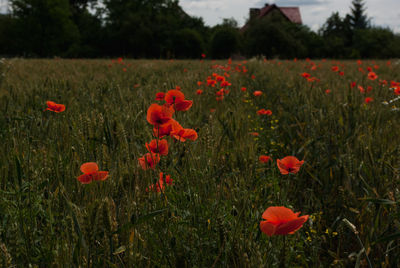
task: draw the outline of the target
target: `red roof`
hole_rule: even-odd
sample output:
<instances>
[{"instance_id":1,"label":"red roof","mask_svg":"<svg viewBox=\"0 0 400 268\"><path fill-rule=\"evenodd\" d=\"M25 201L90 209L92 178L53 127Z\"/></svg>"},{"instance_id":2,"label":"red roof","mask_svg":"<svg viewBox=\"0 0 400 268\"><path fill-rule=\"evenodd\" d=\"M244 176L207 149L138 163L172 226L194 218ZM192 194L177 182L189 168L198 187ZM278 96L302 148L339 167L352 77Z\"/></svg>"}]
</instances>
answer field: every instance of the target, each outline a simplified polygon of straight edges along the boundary
<instances>
[{"instance_id":1,"label":"red roof","mask_svg":"<svg viewBox=\"0 0 400 268\"><path fill-rule=\"evenodd\" d=\"M260 9L259 16L258 14L257 18L261 18L265 16L274 9L278 10L290 21L297 24L302 24L302 21L300 13L299 7L279 7L274 4L272 4L264 7ZM248 24L246 23L247 24L243 26L241 30L242 31L246 30L248 28Z\"/></svg>"},{"instance_id":2,"label":"red roof","mask_svg":"<svg viewBox=\"0 0 400 268\"><path fill-rule=\"evenodd\" d=\"M299 7L277 7L287 16L289 20L293 22L293 23L302 24L302 21L300 13Z\"/></svg>"}]
</instances>

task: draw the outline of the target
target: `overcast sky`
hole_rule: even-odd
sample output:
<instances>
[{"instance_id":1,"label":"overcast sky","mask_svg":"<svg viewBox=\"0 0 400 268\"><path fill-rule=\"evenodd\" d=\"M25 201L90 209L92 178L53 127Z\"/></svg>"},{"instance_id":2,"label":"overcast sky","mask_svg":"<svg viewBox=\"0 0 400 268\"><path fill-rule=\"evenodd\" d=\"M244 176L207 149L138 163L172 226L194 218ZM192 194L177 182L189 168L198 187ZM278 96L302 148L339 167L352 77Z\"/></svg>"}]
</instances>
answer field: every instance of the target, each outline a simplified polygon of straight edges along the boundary
<instances>
[{"instance_id":1,"label":"overcast sky","mask_svg":"<svg viewBox=\"0 0 400 268\"><path fill-rule=\"evenodd\" d=\"M256 7L263 7L265 3L274 3L280 6L296 6L300 7L301 16L304 24L308 25L312 30L317 31L320 27L333 12L338 11L341 17L350 12L351 0L274 0L267 0L263 1L259 0L180 0L180 4L187 13L194 16L202 17L207 25L212 26L222 22L222 18L235 18L241 27L249 15L249 8ZM364 0L367 15L372 19L371 21L373 25L389 27L397 33L400 33L400 0Z\"/></svg>"}]
</instances>

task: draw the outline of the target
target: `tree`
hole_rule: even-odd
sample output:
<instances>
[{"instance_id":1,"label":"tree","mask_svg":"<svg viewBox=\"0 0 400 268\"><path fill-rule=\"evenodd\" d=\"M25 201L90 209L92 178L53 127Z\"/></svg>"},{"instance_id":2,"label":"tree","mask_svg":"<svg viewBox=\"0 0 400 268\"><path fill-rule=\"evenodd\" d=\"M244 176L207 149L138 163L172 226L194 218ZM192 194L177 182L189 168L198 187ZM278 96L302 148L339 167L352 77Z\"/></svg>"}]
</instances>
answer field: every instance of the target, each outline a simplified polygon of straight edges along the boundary
<instances>
[{"instance_id":1,"label":"tree","mask_svg":"<svg viewBox=\"0 0 400 268\"><path fill-rule=\"evenodd\" d=\"M342 58L351 54L352 39L353 33L350 27L350 17L341 18L338 12L334 12L327 20L319 31L320 35L324 38L325 48L325 52L326 56Z\"/></svg>"},{"instance_id":2,"label":"tree","mask_svg":"<svg viewBox=\"0 0 400 268\"><path fill-rule=\"evenodd\" d=\"M19 51L25 55L40 56L64 56L69 54L71 47L77 43L79 39L79 32L73 21L68 0L11 0L11 6L13 11L13 15L17 20L16 30L19 47Z\"/></svg>"},{"instance_id":3,"label":"tree","mask_svg":"<svg viewBox=\"0 0 400 268\"><path fill-rule=\"evenodd\" d=\"M395 58L400 56L400 47L398 44L399 40L390 29L377 27L371 27L373 28L356 30L354 37L354 47L359 53L360 57L367 58Z\"/></svg>"},{"instance_id":4,"label":"tree","mask_svg":"<svg viewBox=\"0 0 400 268\"><path fill-rule=\"evenodd\" d=\"M177 58L199 58L201 54L204 50L203 40L199 33L192 29L186 28L177 32L176 37L174 41L174 56Z\"/></svg>"},{"instance_id":5,"label":"tree","mask_svg":"<svg viewBox=\"0 0 400 268\"><path fill-rule=\"evenodd\" d=\"M224 18L222 24L216 25L213 29L213 33L211 38L210 47L210 53L213 58L227 58L231 57L235 53L239 52L241 44L241 37L238 30L238 24L235 19L231 18L228 19Z\"/></svg>"},{"instance_id":6,"label":"tree","mask_svg":"<svg viewBox=\"0 0 400 268\"><path fill-rule=\"evenodd\" d=\"M351 13L349 16L350 20L350 24L352 29L364 29L369 28L369 20L366 14L365 13L365 9L364 5L363 0L353 0L352 2Z\"/></svg>"},{"instance_id":7,"label":"tree","mask_svg":"<svg viewBox=\"0 0 400 268\"><path fill-rule=\"evenodd\" d=\"M106 29L108 33L108 55L122 55L134 57L148 57L152 58L167 57L176 53L176 45L186 47L188 43L184 44L181 38L185 35L190 38L190 42L195 43L199 36L183 29L188 28L199 32L200 36L204 34L203 30L204 26L203 21L197 18L192 18L183 11L177 0L106 0L104 3L107 11L106 16ZM192 57L192 51L189 55L177 54L181 57Z\"/></svg>"},{"instance_id":8,"label":"tree","mask_svg":"<svg viewBox=\"0 0 400 268\"><path fill-rule=\"evenodd\" d=\"M307 29L288 21L280 12L275 12L268 16L261 19L256 19L249 21L250 25L244 33L244 37L247 56L258 56L262 55L268 58L277 57L287 58L302 57L307 56L307 50L302 39Z\"/></svg>"}]
</instances>

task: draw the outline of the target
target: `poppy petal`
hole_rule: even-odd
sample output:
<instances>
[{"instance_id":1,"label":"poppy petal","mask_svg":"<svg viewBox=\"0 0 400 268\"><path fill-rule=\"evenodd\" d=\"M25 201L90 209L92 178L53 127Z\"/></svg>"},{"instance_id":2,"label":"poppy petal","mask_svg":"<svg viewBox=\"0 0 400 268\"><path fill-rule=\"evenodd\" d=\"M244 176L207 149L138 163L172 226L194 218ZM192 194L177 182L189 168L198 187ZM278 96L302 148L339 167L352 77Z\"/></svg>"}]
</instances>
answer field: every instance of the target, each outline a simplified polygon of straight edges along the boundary
<instances>
[{"instance_id":1,"label":"poppy petal","mask_svg":"<svg viewBox=\"0 0 400 268\"><path fill-rule=\"evenodd\" d=\"M182 100L184 101L176 102L175 105L175 109L178 111L186 111L190 109L193 103L193 101L189 100Z\"/></svg>"},{"instance_id":2,"label":"poppy petal","mask_svg":"<svg viewBox=\"0 0 400 268\"><path fill-rule=\"evenodd\" d=\"M77 178L79 182L80 181L83 184L87 184L91 183L92 179L92 175L90 174L83 174L81 175Z\"/></svg>"},{"instance_id":3,"label":"poppy petal","mask_svg":"<svg viewBox=\"0 0 400 268\"><path fill-rule=\"evenodd\" d=\"M172 104L180 102L182 102L185 98L184 94L180 91L175 89L173 90L169 90L165 95L165 100L168 104Z\"/></svg>"},{"instance_id":4,"label":"poppy petal","mask_svg":"<svg viewBox=\"0 0 400 268\"><path fill-rule=\"evenodd\" d=\"M287 168L285 164L284 163L283 164L281 160L277 159L277 165L281 173L281 174L285 175L289 174L289 171L288 173Z\"/></svg>"},{"instance_id":5,"label":"poppy petal","mask_svg":"<svg viewBox=\"0 0 400 268\"><path fill-rule=\"evenodd\" d=\"M290 209L282 206L280 207L270 207L262 214L262 218L268 221L269 222L282 222L282 221L286 222L297 218L296 214Z\"/></svg>"},{"instance_id":6,"label":"poppy petal","mask_svg":"<svg viewBox=\"0 0 400 268\"><path fill-rule=\"evenodd\" d=\"M107 179L108 175L109 172L105 171L101 171L91 174L93 178L93 180L99 181L103 181Z\"/></svg>"},{"instance_id":7,"label":"poppy petal","mask_svg":"<svg viewBox=\"0 0 400 268\"><path fill-rule=\"evenodd\" d=\"M266 221L261 221L260 223L260 227L261 231L268 235L269 236L270 236L274 235L276 230L276 226Z\"/></svg>"},{"instance_id":8,"label":"poppy petal","mask_svg":"<svg viewBox=\"0 0 400 268\"><path fill-rule=\"evenodd\" d=\"M83 164L82 164L80 168L81 171L86 174L90 173L97 172L99 168L98 169L98 165L94 162L88 162Z\"/></svg>"},{"instance_id":9,"label":"poppy petal","mask_svg":"<svg viewBox=\"0 0 400 268\"><path fill-rule=\"evenodd\" d=\"M276 232L277 235L281 235L292 234L296 231L301 228L304 223L308 220L308 215L306 215L290 221L281 225L278 226Z\"/></svg>"}]
</instances>

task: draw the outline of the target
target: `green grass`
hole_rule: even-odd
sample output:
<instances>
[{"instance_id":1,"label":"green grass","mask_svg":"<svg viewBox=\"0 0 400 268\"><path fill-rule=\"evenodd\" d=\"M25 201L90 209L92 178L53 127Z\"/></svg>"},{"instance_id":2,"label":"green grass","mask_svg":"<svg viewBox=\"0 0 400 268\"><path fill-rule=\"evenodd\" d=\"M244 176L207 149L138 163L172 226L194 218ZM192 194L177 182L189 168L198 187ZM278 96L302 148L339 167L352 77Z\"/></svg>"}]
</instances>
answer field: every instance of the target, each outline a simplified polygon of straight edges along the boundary
<instances>
[{"instance_id":1,"label":"green grass","mask_svg":"<svg viewBox=\"0 0 400 268\"><path fill-rule=\"evenodd\" d=\"M400 261L400 227L399 194L400 172L399 111L391 111L396 102L386 106L381 103L396 98L388 86L380 86L378 81L369 81L365 74L359 73L356 61L315 61L319 68L311 72L308 61L267 61L233 62L228 81L232 83L229 94L220 103L215 100L216 87L197 86L197 81L204 81L215 72L222 75L225 71L210 68L215 64L227 65L227 61L124 61L126 65L112 64L110 60L34 60L12 59L1 63L0 98L0 234L1 266L68 267L169 267L268 267L285 265L289 267L334 267L368 266L366 255L374 266L395 267ZM184 127L197 129L199 140L179 143L168 137L169 153L154 170L141 170L137 159L146 153L145 143L152 140L152 127L146 120L147 109L154 100L156 92L169 90L179 85L187 99L194 100L190 111L176 113L175 117ZM258 229L262 214L268 207L282 205L311 216L308 222L293 235L268 237ZM111 174L106 181L82 185L76 178L81 175L80 164L93 161ZM400 67L395 60L390 67L383 61L363 62L362 67L380 65L376 72L380 79L400 81ZM289 155L306 160L299 173L287 176L281 175L275 161ZM146 192L146 188L157 180L160 170L174 179L174 185L166 188L165 194ZM66 111L58 114L44 110L48 99L66 105ZM349 88L352 81L374 89L362 95L357 88ZM304 72L313 73L321 82L310 83L300 76ZM258 163L260 154L270 155L274 160L266 164ZM232 71L237 64L244 64L249 71L245 74ZM257 116L256 111L263 108L272 110L273 116ZM330 69L337 63L346 75L340 76ZM375 100L367 105L363 102L367 95ZM260 89L264 94L257 98L251 94ZM199 87L204 90L203 96L194 94ZM250 136L248 132L259 132L259 137ZM241 86L247 87L247 93L240 90Z\"/></svg>"}]
</instances>

